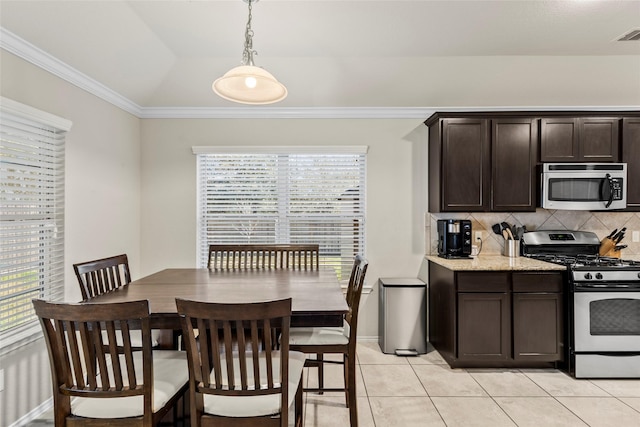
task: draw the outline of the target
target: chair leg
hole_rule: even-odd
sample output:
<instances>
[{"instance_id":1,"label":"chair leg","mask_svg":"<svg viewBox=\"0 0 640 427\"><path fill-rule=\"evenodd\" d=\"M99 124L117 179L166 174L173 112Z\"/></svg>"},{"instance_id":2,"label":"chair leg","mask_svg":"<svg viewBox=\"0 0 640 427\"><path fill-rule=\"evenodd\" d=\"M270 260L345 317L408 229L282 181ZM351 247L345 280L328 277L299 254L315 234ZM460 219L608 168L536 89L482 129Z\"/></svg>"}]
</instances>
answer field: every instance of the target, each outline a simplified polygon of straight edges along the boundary
<instances>
[{"instance_id":1,"label":"chair leg","mask_svg":"<svg viewBox=\"0 0 640 427\"><path fill-rule=\"evenodd\" d=\"M324 367L323 358L323 353L318 353L320 354L316 354L316 358L318 361L318 382L319 394L323 394L324 393L323 388L324 390L324 372L323 365Z\"/></svg>"},{"instance_id":2,"label":"chair leg","mask_svg":"<svg viewBox=\"0 0 640 427\"><path fill-rule=\"evenodd\" d=\"M349 385L349 371L347 355L343 353L343 371L344 383L344 387L346 406L348 409L350 405L348 389Z\"/></svg>"},{"instance_id":3,"label":"chair leg","mask_svg":"<svg viewBox=\"0 0 640 427\"><path fill-rule=\"evenodd\" d=\"M302 427L303 423L303 382L301 378L295 398L295 410L294 427Z\"/></svg>"},{"instance_id":4,"label":"chair leg","mask_svg":"<svg viewBox=\"0 0 640 427\"><path fill-rule=\"evenodd\" d=\"M354 355L351 357L347 357L345 364L347 372L347 376L345 384L347 399L347 405L349 409L350 421L350 427L358 427L357 405L356 390L356 364Z\"/></svg>"}]
</instances>

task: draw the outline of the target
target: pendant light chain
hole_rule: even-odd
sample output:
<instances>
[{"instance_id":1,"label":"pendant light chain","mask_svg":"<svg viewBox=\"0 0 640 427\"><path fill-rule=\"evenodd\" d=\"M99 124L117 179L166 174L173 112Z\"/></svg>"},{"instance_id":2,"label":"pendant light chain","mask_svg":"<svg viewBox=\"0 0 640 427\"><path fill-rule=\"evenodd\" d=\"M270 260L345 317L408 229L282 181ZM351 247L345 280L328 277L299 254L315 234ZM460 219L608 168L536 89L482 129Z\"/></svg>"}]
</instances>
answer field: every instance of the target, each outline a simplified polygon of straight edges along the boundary
<instances>
[{"instance_id":1,"label":"pendant light chain","mask_svg":"<svg viewBox=\"0 0 640 427\"><path fill-rule=\"evenodd\" d=\"M253 32L251 27L252 15L252 0L248 0L248 9L249 13L245 31L245 39L243 55L243 65L254 65L253 59L253 55L258 53L253 50L252 42Z\"/></svg>"}]
</instances>

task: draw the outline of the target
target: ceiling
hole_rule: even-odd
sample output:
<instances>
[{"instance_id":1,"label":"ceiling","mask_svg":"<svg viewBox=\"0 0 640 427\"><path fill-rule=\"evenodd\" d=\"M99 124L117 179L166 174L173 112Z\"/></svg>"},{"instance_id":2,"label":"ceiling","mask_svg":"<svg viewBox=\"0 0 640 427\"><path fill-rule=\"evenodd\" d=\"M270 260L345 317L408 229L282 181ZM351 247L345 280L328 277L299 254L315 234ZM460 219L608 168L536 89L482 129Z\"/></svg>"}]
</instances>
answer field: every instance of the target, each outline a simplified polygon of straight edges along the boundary
<instances>
[{"instance_id":1,"label":"ceiling","mask_svg":"<svg viewBox=\"0 0 640 427\"><path fill-rule=\"evenodd\" d=\"M493 76L498 81L511 81L509 74L495 76L502 66L530 68L541 60L564 67L568 58L600 57L602 62L613 60L640 65L640 41L615 41L622 35L640 27L640 1L521 1L287 0L260 0L253 8L255 62L269 71L288 87L289 96L277 106L294 108L353 107L418 107L440 103L464 104L464 100L446 99L447 91L461 84L471 93L478 84L472 85L464 76L479 75ZM0 1L0 21L5 42L14 36L23 45L45 53L140 108L172 107L177 108L233 107L238 105L217 97L211 90L212 81L241 62L248 5L241 0L65 1ZM639 76L636 96L640 101L640 80Z\"/></svg>"}]
</instances>

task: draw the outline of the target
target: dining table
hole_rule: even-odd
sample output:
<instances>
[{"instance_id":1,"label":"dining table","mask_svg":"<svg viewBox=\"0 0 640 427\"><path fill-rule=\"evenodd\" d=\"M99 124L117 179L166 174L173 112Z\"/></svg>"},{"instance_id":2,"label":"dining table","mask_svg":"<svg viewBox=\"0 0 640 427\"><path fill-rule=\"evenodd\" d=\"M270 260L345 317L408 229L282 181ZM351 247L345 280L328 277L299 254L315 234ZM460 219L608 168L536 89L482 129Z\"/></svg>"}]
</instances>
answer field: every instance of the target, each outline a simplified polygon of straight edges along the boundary
<instances>
[{"instance_id":1,"label":"dining table","mask_svg":"<svg viewBox=\"0 0 640 427\"><path fill-rule=\"evenodd\" d=\"M176 298L208 302L225 303L240 303L261 302L288 298L292 298L292 309L291 326L302 327L343 326L343 317L349 310L340 284L334 269L326 267L311 270L299 269L278 269L264 268L221 270L202 268L168 268L133 281L115 291L103 294L85 303L115 303L139 300L149 300L151 316L151 328L156 329L181 330L181 325L175 301Z\"/></svg>"}]
</instances>

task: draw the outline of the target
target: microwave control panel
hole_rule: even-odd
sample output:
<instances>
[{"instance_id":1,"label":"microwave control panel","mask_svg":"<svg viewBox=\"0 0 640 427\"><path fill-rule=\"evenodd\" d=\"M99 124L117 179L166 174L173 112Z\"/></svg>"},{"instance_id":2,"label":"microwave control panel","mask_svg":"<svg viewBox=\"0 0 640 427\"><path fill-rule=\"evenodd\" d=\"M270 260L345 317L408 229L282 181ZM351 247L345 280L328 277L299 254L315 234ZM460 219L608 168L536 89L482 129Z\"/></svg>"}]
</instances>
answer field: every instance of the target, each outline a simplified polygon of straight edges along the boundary
<instances>
[{"instance_id":1,"label":"microwave control panel","mask_svg":"<svg viewBox=\"0 0 640 427\"><path fill-rule=\"evenodd\" d=\"M611 187L613 194L613 200L622 200L623 196L623 178L611 178Z\"/></svg>"}]
</instances>

